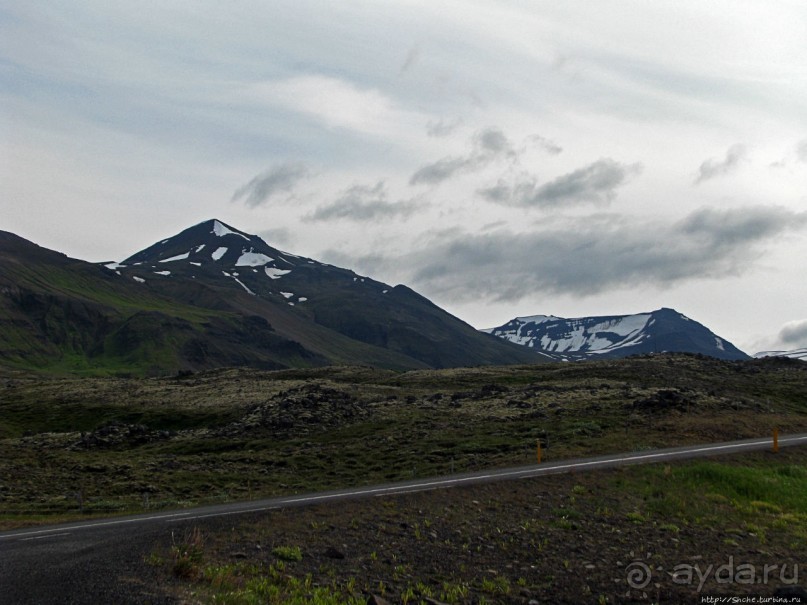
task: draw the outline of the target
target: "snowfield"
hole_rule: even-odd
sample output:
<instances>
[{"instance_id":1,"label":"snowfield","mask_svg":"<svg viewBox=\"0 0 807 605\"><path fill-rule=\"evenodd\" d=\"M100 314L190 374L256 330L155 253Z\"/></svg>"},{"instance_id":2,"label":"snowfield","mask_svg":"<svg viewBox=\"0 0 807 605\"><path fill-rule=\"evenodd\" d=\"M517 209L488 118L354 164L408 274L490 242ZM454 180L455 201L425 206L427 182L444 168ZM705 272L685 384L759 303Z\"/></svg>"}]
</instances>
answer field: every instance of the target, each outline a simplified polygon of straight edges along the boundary
<instances>
[{"instance_id":1,"label":"snowfield","mask_svg":"<svg viewBox=\"0 0 807 605\"><path fill-rule=\"evenodd\" d=\"M278 279L287 274L291 273L291 270L283 270L272 267L265 267L265 271L266 275L272 279Z\"/></svg>"},{"instance_id":2,"label":"snowfield","mask_svg":"<svg viewBox=\"0 0 807 605\"><path fill-rule=\"evenodd\" d=\"M235 266L245 266L252 267L263 266L274 261L274 259L266 255L260 253L256 253L251 251L247 252L242 252L242 254L236 262Z\"/></svg>"}]
</instances>

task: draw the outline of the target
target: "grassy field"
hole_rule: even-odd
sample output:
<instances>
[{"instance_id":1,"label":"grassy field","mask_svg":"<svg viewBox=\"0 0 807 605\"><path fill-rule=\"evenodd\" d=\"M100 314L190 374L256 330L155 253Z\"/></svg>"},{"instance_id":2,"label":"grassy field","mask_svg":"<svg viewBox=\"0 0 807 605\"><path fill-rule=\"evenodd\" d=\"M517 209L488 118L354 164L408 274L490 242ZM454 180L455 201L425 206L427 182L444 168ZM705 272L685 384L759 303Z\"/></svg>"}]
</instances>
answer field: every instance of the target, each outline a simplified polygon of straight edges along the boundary
<instances>
[{"instance_id":1,"label":"grassy field","mask_svg":"<svg viewBox=\"0 0 807 605\"><path fill-rule=\"evenodd\" d=\"M74 378L6 372L0 376L0 526L7 527L84 514L111 514L246 499L528 463L535 459L536 440L541 439L546 460L767 435L776 426L783 432L807 431L807 365L797 361L723 362L702 357L658 355L613 361L430 371L397 372L360 367L337 367L269 372L232 369L154 379Z\"/></svg>"},{"instance_id":2,"label":"grassy field","mask_svg":"<svg viewBox=\"0 0 807 605\"><path fill-rule=\"evenodd\" d=\"M701 595L772 596L775 590L804 581L807 542L807 451L804 447L718 459L576 474L335 504L291 511L274 511L258 516L190 530L169 543L157 544L145 559L163 574L163 583L185 602L242 605L258 603L450 603L699 603Z\"/></svg>"},{"instance_id":3,"label":"grassy field","mask_svg":"<svg viewBox=\"0 0 807 605\"><path fill-rule=\"evenodd\" d=\"M534 462L537 439L546 460L769 435L774 427L784 433L807 432L807 364L785 360L726 362L690 355L655 355L615 361L401 372L350 366L268 372L230 369L160 378L69 377L0 370L0 528L352 486ZM145 561L183 603L259 603L571 603L698 602L699 594L769 594L790 581L807 554L807 450L789 447L779 452L561 476L360 501L211 522L155 545ZM716 573L731 566L731 583Z\"/></svg>"}]
</instances>

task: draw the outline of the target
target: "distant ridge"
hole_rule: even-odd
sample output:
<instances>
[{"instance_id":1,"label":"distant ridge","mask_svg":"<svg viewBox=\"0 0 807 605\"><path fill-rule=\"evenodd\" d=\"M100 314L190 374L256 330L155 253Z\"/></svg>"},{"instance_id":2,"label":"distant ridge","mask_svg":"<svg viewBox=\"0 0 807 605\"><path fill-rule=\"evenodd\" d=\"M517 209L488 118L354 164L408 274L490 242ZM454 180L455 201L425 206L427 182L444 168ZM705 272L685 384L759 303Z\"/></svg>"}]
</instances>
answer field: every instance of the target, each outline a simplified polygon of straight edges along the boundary
<instances>
[{"instance_id":1,"label":"distant ridge","mask_svg":"<svg viewBox=\"0 0 807 605\"><path fill-rule=\"evenodd\" d=\"M753 357L757 358L774 357L784 357L806 361L807 361L807 348L798 348L800 349L786 350L764 351L756 353Z\"/></svg>"},{"instance_id":2,"label":"distant ridge","mask_svg":"<svg viewBox=\"0 0 807 605\"><path fill-rule=\"evenodd\" d=\"M578 360L596 358L617 358L638 354L660 352L677 352L696 353L729 360L750 358L728 341L716 335L701 324L672 309L663 308L658 310L641 314L576 318L570 319L544 315L517 317L503 325L483 331L520 345L557 360Z\"/></svg>"}]
</instances>

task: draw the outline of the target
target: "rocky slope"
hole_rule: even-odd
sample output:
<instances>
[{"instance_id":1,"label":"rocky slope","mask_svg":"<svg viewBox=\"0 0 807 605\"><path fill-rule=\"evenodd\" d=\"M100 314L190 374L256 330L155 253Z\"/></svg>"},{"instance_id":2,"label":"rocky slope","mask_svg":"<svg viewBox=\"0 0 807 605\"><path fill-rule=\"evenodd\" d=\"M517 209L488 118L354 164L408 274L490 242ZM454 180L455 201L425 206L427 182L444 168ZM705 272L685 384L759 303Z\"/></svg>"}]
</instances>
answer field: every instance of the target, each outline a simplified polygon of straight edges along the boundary
<instances>
[{"instance_id":1,"label":"rocky slope","mask_svg":"<svg viewBox=\"0 0 807 605\"><path fill-rule=\"evenodd\" d=\"M716 335L703 325L672 309L663 308L653 312L630 315L575 318L571 319L541 315L518 317L501 326L483 331L559 360L577 360L591 358L611 358L658 352L679 352L704 354L721 359L749 359L747 355L723 338Z\"/></svg>"}]
</instances>

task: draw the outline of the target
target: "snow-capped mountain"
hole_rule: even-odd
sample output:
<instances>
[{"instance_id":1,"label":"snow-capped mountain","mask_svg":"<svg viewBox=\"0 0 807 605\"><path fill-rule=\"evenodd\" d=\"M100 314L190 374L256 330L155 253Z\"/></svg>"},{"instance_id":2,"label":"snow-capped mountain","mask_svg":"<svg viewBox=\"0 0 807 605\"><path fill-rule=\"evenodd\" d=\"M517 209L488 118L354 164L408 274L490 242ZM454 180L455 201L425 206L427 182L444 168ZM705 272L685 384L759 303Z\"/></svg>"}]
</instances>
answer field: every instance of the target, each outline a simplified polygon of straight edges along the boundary
<instances>
[{"instance_id":1,"label":"snow-capped mountain","mask_svg":"<svg viewBox=\"0 0 807 605\"><path fill-rule=\"evenodd\" d=\"M404 369L536 362L534 353L479 332L404 285L391 286L353 272L273 248L261 239L212 218L161 241L119 262L87 263L41 247L15 235L0 231L0 362L23 367L69 369L91 372L155 374L227 366L274 368L342 364L359 364Z\"/></svg>"},{"instance_id":2,"label":"snow-capped mountain","mask_svg":"<svg viewBox=\"0 0 807 605\"><path fill-rule=\"evenodd\" d=\"M630 315L575 318L571 319L542 315L518 317L501 326L482 331L524 346L557 359L574 360L593 358L625 357L629 355L658 352L681 352L698 353L724 359L748 359L747 355L726 340L716 335L701 324L672 309L663 308L653 312Z\"/></svg>"},{"instance_id":3,"label":"snow-capped mountain","mask_svg":"<svg viewBox=\"0 0 807 605\"><path fill-rule=\"evenodd\" d=\"M261 295L271 298L290 306L310 301L306 294L316 290L316 286L310 285L312 276L326 274L347 284L356 283L365 284L369 280L346 269L341 269L273 248L258 236L247 234L229 226L218 220L212 219L191 227L172 237L161 241L133 255L121 262L103 263L106 268L128 277L141 284L150 282L157 287L169 287L171 280L201 279L219 286L242 291L254 296ZM370 280L378 291L389 290L389 286Z\"/></svg>"},{"instance_id":4,"label":"snow-capped mountain","mask_svg":"<svg viewBox=\"0 0 807 605\"><path fill-rule=\"evenodd\" d=\"M517 347L502 348L498 340L480 334L469 325L452 316L404 285L392 286L345 269L276 249L257 236L248 234L216 219L210 219L155 244L119 263L106 264L106 269L189 303L210 306L253 314L265 318L276 332L331 360L373 362L373 357L388 359L383 364L404 367L438 367L487 363L516 363L525 361L524 353ZM351 352L358 345L374 347L375 353L357 355Z\"/></svg>"},{"instance_id":5,"label":"snow-capped mountain","mask_svg":"<svg viewBox=\"0 0 807 605\"><path fill-rule=\"evenodd\" d=\"M801 349L787 350L761 351L753 355L755 358L776 357L785 357L807 361L807 348L799 348Z\"/></svg>"}]
</instances>

